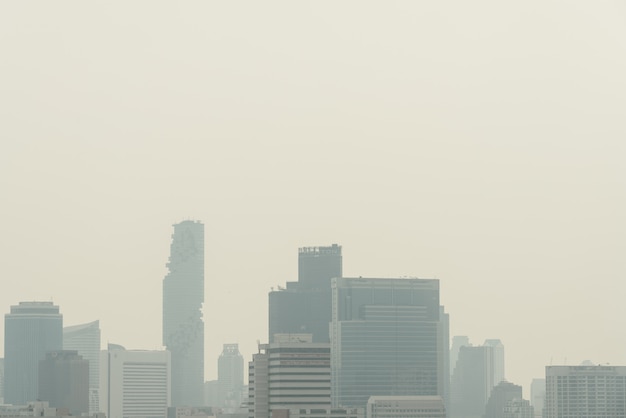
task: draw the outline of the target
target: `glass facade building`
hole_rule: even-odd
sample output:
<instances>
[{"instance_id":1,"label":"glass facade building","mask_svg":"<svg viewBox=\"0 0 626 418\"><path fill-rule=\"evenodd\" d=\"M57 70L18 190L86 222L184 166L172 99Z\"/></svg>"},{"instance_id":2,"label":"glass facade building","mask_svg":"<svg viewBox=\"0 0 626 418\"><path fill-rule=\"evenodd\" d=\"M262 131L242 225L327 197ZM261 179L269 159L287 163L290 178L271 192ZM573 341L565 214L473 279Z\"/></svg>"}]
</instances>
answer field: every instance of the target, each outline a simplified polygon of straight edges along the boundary
<instances>
[{"instance_id":1,"label":"glass facade building","mask_svg":"<svg viewBox=\"0 0 626 418\"><path fill-rule=\"evenodd\" d=\"M444 389L444 339L440 337L444 327L440 325L439 281L422 279L383 279L339 278L332 281L332 317L331 330L332 370L332 406L348 406L365 407L370 396L442 396Z\"/></svg>"},{"instance_id":2,"label":"glass facade building","mask_svg":"<svg viewBox=\"0 0 626 418\"><path fill-rule=\"evenodd\" d=\"M59 307L50 302L20 302L19 305L11 306L11 312L5 315L5 403L17 405L23 405L38 398L38 382L39 362L45 358L48 351L62 350L62 340L63 318L59 311Z\"/></svg>"}]
</instances>

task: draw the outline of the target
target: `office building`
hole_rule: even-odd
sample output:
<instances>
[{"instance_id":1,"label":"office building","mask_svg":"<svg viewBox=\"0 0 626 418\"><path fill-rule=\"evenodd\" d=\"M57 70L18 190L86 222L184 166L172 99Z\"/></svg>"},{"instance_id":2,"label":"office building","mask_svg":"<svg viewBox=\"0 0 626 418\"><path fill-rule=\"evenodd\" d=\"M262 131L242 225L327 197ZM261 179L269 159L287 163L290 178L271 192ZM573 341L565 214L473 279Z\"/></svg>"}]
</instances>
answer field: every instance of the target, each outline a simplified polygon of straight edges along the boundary
<instances>
[{"instance_id":1,"label":"office building","mask_svg":"<svg viewBox=\"0 0 626 418\"><path fill-rule=\"evenodd\" d=\"M218 396L218 380L212 380L210 381L206 381L204 385L204 401L203 406L217 407L219 405Z\"/></svg>"},{"instance_id":2,"label":"office building","mask_svg":"<svg viewBox=\"0 0 626 418\"><path fill-rule=\"evenodd\" d=\"M486 418L501 418L503 414L506 405L511 401L515 399L522 400L522 387L506 381L500 381L492 390L486 405L484 416Z\"/></svg>"},{"instance_id":3,"label":"office building","mask_svg":"<svg viewBox=\"0 0 626 418\"><path fill-rule=\"evenodd\" d=\"M197 221L184 221L174 225L169 260L167 266L169 271L163 281L163 344L171 354L172 386L172 406L199 406L203 404L204 366L204 324L201 311L204 300L204 225Z\"/></svg>"},{"instance_id":4,"label":"office building","mask_svg":"<svg viewBox=\"0 0 626 418\"><path fill-rule=\"evenodd\" d=\"M171 372L170 353L166 351L132 350L125 350L122 346L110 344L109 349L101 353L100 407L105 414L107 418L167 418L168 407L171 403L170 393L171 387Z\"/></svg>"},{"instance_id":5,"label":"office building","mask_svg":"<svg viewBox=\"0 0 626 418\"><path fill-rule=\"evenodd\" d=\"M39 418L43 417L56 418L67 418L72 417L67 409L68 408L56 408L49 405L49 402L45 401L35 401L22 405L0 405L0 418ZM96 413L98 414L84 415L81 417L85 418L106 418L103 413Z\"/></svg>"},{"instance_id":6,"label":"office building","mask_svg":"<svg viewBox=\"0 0 626 418\"><path fill-rule=\"evenodd\" d=\"M342 259L341 246L333 243L331 246L321 247L305 247L299 248L298 261L298 282L302 288L312 289L316 288L320 289L325 288L330 288L332 278L338 277L342 277Z\"/></svg>"},{"instance_id":7,"label":"office building","mask_svg":"<svg viewBox=\"0 0 626 418\"><path fill-rule=\"evenodd\" d=\"M546 366L546 394L543 412L543 418L603 417L608 418L626 417L626 366Z\"/></svg>"},{"instance_id":8,"label":"office building","mask_svg":"<svg viewBox=\"0 0 626 418\"><path fill-rule=\"evenodd\" d=\"M240 408L242 403L244 382L243 375L243 357L239 351L238 344L224 344L222 352L218 360L218 406L222 408L225 412L234 412Z\"/></svg>"},{"instance_id":9,"label":"office building","mask_svg":"<svg viewBox=\"0 0 626 418\"><path fill-rule=\"evenodd\" d=\"M448 349L442 345L444 340L439 334L442 329L440 322L439 281L420 279L337 278L332 280L332 317L331 330L332 372L332 402L334 407L365 407L370 396L442 396L444 389L444 351Z\"/></svg>"},{"instance_id":10,"label":"office building","mask_svg":"<svg viewBox=\"0 0 626 418\"><path fill-rule=\"evenodd\" d=\"M452 344L450 350L450 367L449 372L451 377L454 372L456 366L459 354L460 348L463 346L470 346L470 342L468 336L454 336L452 339Z\"/></svg>"},{"instance_id":11,"label":"office building","mask_svg":"<svg viewBox=\"0 0 626 418\"><path fill-rule=\"evenodd\" d=\"M496 385L505 379L505 367L504 346L500 339L487 339L483 345L485 346L489 346L493 348L493 379L494 385Z\"/></svg>"},{"instance_id":12,"label":"office building","mask_svg":"<svg viewBox=\"0 0 626 418\"><path fill-rule=\"evenodd\" d=\"M62 350L48 352L45 359L39 362L39 391L38 400L47 401L51 407L67 409L71 415L78 416L89 413L89 361L84 359L74 350Z\"/></svg>"},{"instance_id":13,"label":"office building","mask_svg":"<svg viewBox=\"0 0 626 418\"><path fill-rule=\"evenodd\" d=\"M0 358L0 404L4 404L4 358Z\"/></svg>"},{"instance_id":14,"label":"office building","mask_svg":"<svg viewBox=\"0 0 626 418\"><path fill-rule=\"evenodd\" d=\"M493 359L493 347L489 346L460 346L459 355L455 369L452 377L451 386L451 402L449 414L452 418L482 418L485 411L485 407L494 386Z\"/></svg>"},{"instance_id":15,"label":"office building","mask_svg":"<svg viewBox=\"0 0 626 418\"><path fill-rule=\"evenodd\" d=\"M259 344L259 352L253 355L253 359L249 364L249 418L271 418L274 410L307 409L316 410L331 409L330 388L330 347L328 343L314 343L311 334L276 334L272 344Z\"/></svg>"},{"instance_id":16,"label":"office building","mask_svg":"<svg viewBox=\"0 0 626 418\"><path fill-rule=\"evenodd\" d=\"M298 249L298 282L287 282L286 287L271 291L269 295L269 341L273 340L273 334L304 333L312 334L314 342L329 342L329 324L331 320L331 293L330 280L335 277L342 277L342 247L336 244L330 246L320 247L303 247Z\"/></svg>"},{"instance_id":17,"label":"office building","mask_svg":"<svg viewBox=\"0 0 626 418\"><path fill-rule=\"evenodd\" d=\"M504 408L502 416L504 418L534 418L534 410L529 401L522 399L514 399L509 401L508 401Z\"/></svg>"},{"instance_id":18,"label":"office building","mask_svg":"<svg viewBox=\"0 0 626 418\"><path fill-rule=\"evenodd\" d=\"M365 418L365 408L315 408L313 409L296 409L282 410L278 409L273 411L271 418Z\"/></svg>"},{"instance_id":19,"label":"office building","mask_svg":"<svg viewBox=\"0 0 626 418\"><path fill-rule=\"evenodd\" d=\"M541 418L544 404L546 388L546 383L545 379L539 379L537 378L532 380L530 388L531 392L531 397L530 401L532 406L533 406L535 418Z\"/></svg>"},{"instance_id":20,"label":"office building","mask_svg":"<svg viewBox=\"0 0 626 418\"><path fill-rule=\"evenodd\" d=\"M446 413L443 398L439 396L373 396L368 399L366 410L366 418L446 418Z\"/></svg>"},{"instance_id":21,"label":"office building","mask_svg":"<svg viewBox=\"0 0 626 418\"><path fill-rule=\"evenodd\" d=\"M92 322L78 325L63 327L63 350L76 350L81 357L89 362L89 382L88 386L89 396L89 413L92 414L99 412L99 383L100 375L99 371L101 343L101 334L98 320Z\"/></svg>"},{"instance_id":22,"label":"office building","mask_svg":"<svg viewBox=\"0 0 626 418\"><path fill-rule=\"evenodd\" d=\"M440 346L442 347L443 363L443 373L441 378L443 379L443 392L440 394L443 399L446 411L450 409L450 349L449 351L450 344L449 327L450 321L449 314L445 312L445 308L440 305L439 322L439 329L438 333L440 340Z\"/></svg>"},{"instance_id":23,"label":"office building","mask_svg":"<svg viewBox=\"0 0 626 418\"><path fill-rule=\"evenodd\" d=\"M5 392L4 401L9 404L22 405L37 399L38 391L38 383L39 361L44 359L47 351L62 350L62 338L63 318L59 311L59 307L50 302L20 302L19 305L11 306L10 313L5 314Z\"/></svg>"}]
</instances>

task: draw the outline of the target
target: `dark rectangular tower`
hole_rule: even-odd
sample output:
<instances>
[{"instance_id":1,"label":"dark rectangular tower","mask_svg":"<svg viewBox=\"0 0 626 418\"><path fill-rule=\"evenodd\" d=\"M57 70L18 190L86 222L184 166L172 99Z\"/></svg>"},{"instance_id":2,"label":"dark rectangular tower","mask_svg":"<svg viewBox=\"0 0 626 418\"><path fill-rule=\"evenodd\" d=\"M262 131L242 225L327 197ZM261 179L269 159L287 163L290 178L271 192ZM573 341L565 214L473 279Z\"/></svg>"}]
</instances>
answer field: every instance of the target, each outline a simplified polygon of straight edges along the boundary
<instances>
[{"instance_id":1,"label":"dark rectangular tower","mask_svg":"<svg viewBox=\"0 0 626 418\"><path fill-rule=\"evenodd\" d=\"M204 324L201 311L204 300L204 225L198 221L184 221L174 225L169 262L167 265L169 272L163 281L163 343L171 353L171 400L172 406L199 406L203 404L204 366Z\"/></svg>"},{"instance_id":2,"label":"dark rectangular tower","mask_svg":"<svg viewBox=\"0 0 626 418\"><path fill-rule=\"evenodd\" d=\"M275 334L299 334L303 333L312 334L313 342L326 343L330 342L328 329L331 318L331 278L342 277L342 247L336 244L330 246L316 247L303 247L298 249L298 282L288 282L286 288L273 291L269 293L269 341L273 340Z\"/></svg>"}]
</instances>

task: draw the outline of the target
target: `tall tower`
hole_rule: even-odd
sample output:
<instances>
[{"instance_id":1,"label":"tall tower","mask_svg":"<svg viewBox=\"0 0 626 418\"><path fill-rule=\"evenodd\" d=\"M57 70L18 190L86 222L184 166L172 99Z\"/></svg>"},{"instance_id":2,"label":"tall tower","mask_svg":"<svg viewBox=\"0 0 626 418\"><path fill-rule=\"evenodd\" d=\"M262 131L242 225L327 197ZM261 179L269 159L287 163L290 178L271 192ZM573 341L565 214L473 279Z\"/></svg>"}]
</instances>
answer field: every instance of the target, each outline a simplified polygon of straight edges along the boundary
<instances>
[{"instance_id":1,"label":"tall tower","mask_svg":"<svg viewBox=\"0 0 626 418\"><path fill-rule=\"evenodd\" d=\"M346 406L365 407L369 396L442 396L444 392L444 352L448 348L443 346L440 334L445 327L440 324L439 281L427 279L393 279L337 278L332 283L331 363L332 400L333 406Z\"/></svg>"},{"instance_id":2,"label":"tall tower","mask_svg":"<svg viewBox=\"0 0 626 418\"><path fill-rule=\"evenodd\" d=\"M222 352L218 360L218 406L225 408L233 412L241 406L243 393L243 357L239 351L238 344L224 344Z\"/></svg>"},{"instance_id":3,"label":"tall tower","mask_svg":"<svg viewBox=\"0 0 626 418\"><path fill-rule=\"evenodd\" d=\"M11 306L11 312L5 315L5 403L17 405L23 405L38 398L38 381L39 361L44 359L47 351L62 350L62 316L59 312L59 307L50 302L20 302L19 305Z\"/></svg>"},{"instance_id":4,"label":"tall tower","mask_svg":"<svg viewBox=\"0 0 626 418\"><path fill-rule=\"evenodd\" d=\"M93 414L100 411L99 406L99 386L100 372L99 374L101 339L101 335L98 320L89 323L65 327L63 329L63 350L76 350L81 357L89 362L89 413Z\"/></svg>"},{"instance_id":5,"label":"tall tower","mask_svg":"<svg viewBox=\"0 0 626 418\"><path fill-rule=\"evenodd\" d=\"M204 300L204 225L198 221L184 221L174 225L169 262L167 264L169 271L163 282L163 343L171 353L172 391L171 401L173 406L199 406L203 404L204 364L204 324L201 311Z\"/></svg>"},{"instance_id":6,"label":"tall tower","mask_svg":"<svg viewBox=\"0 0 626 418\"><path fill-rule=\"evenodd\" d=\"M314 342L329 343L329 324L331 320L331 278L342 277L342 247L336 244L330 246L314 247L303 247L298 249L298 282L287 282L286 288L273 291L269 293L269 341L273 341L275 334L303 333L312 334Z\"/></svg>"}]
</instances>

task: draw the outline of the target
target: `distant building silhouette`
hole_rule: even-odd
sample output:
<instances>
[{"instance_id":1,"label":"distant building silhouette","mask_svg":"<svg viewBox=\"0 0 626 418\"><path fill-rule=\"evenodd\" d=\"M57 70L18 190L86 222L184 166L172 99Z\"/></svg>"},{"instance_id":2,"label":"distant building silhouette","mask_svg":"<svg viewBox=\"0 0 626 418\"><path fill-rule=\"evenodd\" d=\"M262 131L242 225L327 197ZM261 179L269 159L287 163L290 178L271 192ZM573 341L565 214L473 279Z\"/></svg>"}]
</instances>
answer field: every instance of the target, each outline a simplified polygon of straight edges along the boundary
<instances>
[{"instance_id":1,"label":"distant building silhouette","mask_svg":"<svg viewBox=\"0 0 626 418\"><path fill-rule=\"evenodd\" d=\"M333 278L332 297L331 349L332 353L332 406L348 406L365 407L370 396L441 396L444 391L444 352L449 348L443 344L439 299L439 280L411 279Z\"/></svg>"},{"instance_id":2,"label":"distant building silhouette","mask_svg":"<svg viewBox=\"0 0 626 418\"><path fill-rule=\"evenodd\" d=\"M522 400L522 387L506 381L501 381L493 388L486 405L484 416L486 418L502 418L506 404L514 399Z\"/></svg>"},{"instance_id":3,"label":"distant building silhouette","mask_svg":"<svg viewBox=\"0 0 626 418\"><path fill-rule=\"evenodd\" d=\"M530 388L531 392L531 397L530 401L534 409L534 414L535 418L541 418L544 405L545 398L546 392L546 380L537 378L532 380Z\"/></svg>"},{"instance_id":4,"label":"distant building silhouette","mask_svg":"<svg viewBox=\"0 0 626 418\"><path fill-rule=\"evenodd\" d=\"M314 343L311 334L276 334L272 343L259 345L259 352L253 355L253 359L249 364L249 418L269 418L273 416L274 411L294 409L303 410L309 409L322 410L330 409L331 404L330 389L330 347L328 343Z\"/></svg>"},{"instance_id":5,"label":"distant building silhouette","mask_svg":"<svg viewBox=\"0 0 626 418\"><path fill-rule=\"evenodd\" d=\"M222 408L227 412L234 412L240 408L242 402L244 382L243 373L243 357L239 351L238 344L224 344L222 352L218 360L218 406Z\"/></svg>"},{"instance_id":6,"label":"distant building silhouette","mask_svg":"<svg viewBox=\"0 0 626 418\"><path fill-rule=\"evenodd\" d=\"M446 418L446 412L443 399L439 396L373 396L368 399L366 410L366 418L401 418L405 417L416 418Z\"/></svg>"},{"instance_id":7,"label":"distant building silhouette","mask_svg":"<svg viewBox=\"0 0 626 418\"><path fill-rule=\"evenodd\" d=\"M204 382L204 406L216 407L219 405L218 396L218 380L213 380Z\"/></svg>"},{"instance_id":8,"label":"distant building silhouette","mask_svg":"<svg viewBox=\"0 0 626 418\"><path fill-rule=\"evenodd\" d=\"M174 225L169 261L167 265L169 272L163 280L163 343L171 353L172 385L172 406L199 406L203 404L204 368L204 324L201 311L204 300L204 224L196 221L184 221Z\"/></svg>"},{"instance_id":9,"label":"distant building silhouette","mask_svg":"<svg viewBox=\"0 0 626 418\"><path fill-rule=\"evenodd\" d=\"M468 336L453 336L452 339L452 344L450 350L450 368L449 372L451 377L454 372L454 368L456 367L460 349L462 346L471 346Z\"/></svg>"},{"instance_id":10,"label":"distant building silhouette","mask_svg":"<svg viewBox=\"0 0 626 418\"><path fill-rule=\"evenodd\" d=\"M585 366L546 366L546 395L542 418L607 417L626 417L626 366Z\"/></svg>"},{"instance_id":11,"label":"distant building silhouette","mask_svg":"<svg viewBox=\"0 0 626 418\"><path fill-rule=\"evenodd\" d=\"M89 413L92 414L99 412L99 386L100 372L99 374L101 343L101 334L98 320L92 322L78 325L63 327L63 350L76 350L89 364L89 381L88 385L89 391Z\"/></svg>"},{"instance_id":12,"label":"distant building silhouette","mask_svg":"<svg viewBox=\"0 0 626 418\"><path fill-rule=\"evenodd\" d=\"M533 418L534 414L534 408L531 406L529 401L524 399L515 399L508 401L504 408L502 418Z\"/></svg>"},{"instance_id":13,"label":"distant building silhouette","mask_svg":"<svg viewBox=\"0 0 626 418\"><path fill-rule=\"evenodd\" d=\"M62 350L62 338L63 318L59 311L59 307L50 302L20 302L19 305L11 306L11 312L5 315L5 397L4 401L11 404L22 405L37 399L38 388L39 361L44 359L47 351Z\"/></svg>"},{"instance_id":14,"label":"distant building silhouette","mask_svg":"<svg viewBox=\"0 0 626 418\"><path fill-rule=\"evenodd\" d=\"M101 352L101 365L100 406L107 418L167 418L168 407L171 403L170 393L171 385L170 353L167 351L125 350L122 346L110 344L109 349Z\"/></svg>"},{"instance_id":15,"label":"distant building silhouette","mask_svg":"<svg viewBox=\"0 0 626 418\"><path fill-rule=\"evenodd\" d=\"M0 404L4 404L4 358L0 358Z\"/></svg>"},{"instance_id":16,"label":"distant building silhouette","mask_svg":"<svg viewBox=\"0 0 626 418\"><path fill-rule=\"evenodd\" d=\"M67 408L70 414L76 416L89 413L89 361L84 359L74 350L61 350L48 352L45 359L39 362L39 391L38 400L47 401L51 407L60 408Z\"/></svg>"},{"instance_id":17,"label":"distant building silhouette","mask_svg":"<svg viewBox=\"0 0 626 418\"><path fill-rule=\"evenodd\" d=\"M449 416L453 418L482 418L485 411L485 407L494 386L493 361L493 347L489 346L460 346L459 355L455 369L452 377L451 386L451 409Z\"/></svg>"},{"instance_id":18,"label":"distant building silhouette","mask_svg":"<svg viewBox=\"0 0 626 418\"><path fill-rule=\"evenodd\" d=\"M330 246L320 247L303 247L298 249L298 282L287 282L286 288L269 292L269 341L273 340L273 334L302 333L312 333L314 342L329 342L328 326L331 319L331 293L330 280L335 277L342 277L342 247L336 244Z\"/></svg>"},{"instance_id":19,"label":"distant building silhouette","mask_svg":"<svg viewBox=\"0 0 626 418\"><path fill-rule=\"evenodd\" d=\"M494 385L496 385L505 379L505 367L504 346L500 339L487 339L484 343L485 346L489 346L493 348L493 379Z\"/></svg>"}]
</instances>

